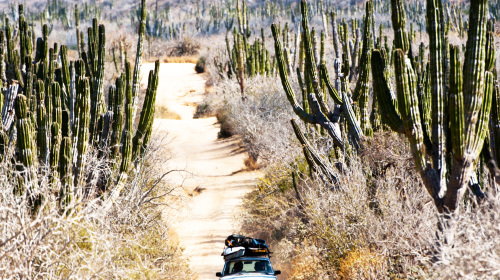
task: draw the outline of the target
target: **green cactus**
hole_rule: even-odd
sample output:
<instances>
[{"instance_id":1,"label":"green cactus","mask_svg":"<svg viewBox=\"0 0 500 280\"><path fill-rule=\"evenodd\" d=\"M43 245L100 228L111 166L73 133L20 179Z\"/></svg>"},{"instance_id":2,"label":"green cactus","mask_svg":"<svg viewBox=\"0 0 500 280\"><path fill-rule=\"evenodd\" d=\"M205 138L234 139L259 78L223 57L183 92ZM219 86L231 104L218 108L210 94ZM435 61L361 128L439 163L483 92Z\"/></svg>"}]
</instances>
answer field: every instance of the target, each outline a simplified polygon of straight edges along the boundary
<instances>
[{"instance_id":1,"label":"green cactus","mask_svg":"<svg viewBox=\"0 0 500 280\"><path fill-rule=\"evenodd\" d=\"M121 76L116 79L116 91L114 95L113 110L113 117L112 132L110 144L111 150L111 158L116 159L119 154L123 126L124 108L125 93L126 85L124 84L125 76L123 73Z\"/></svg>"},{"instance_id":2,"label":"green cactus","mask_svg":"<svg viewBox=\"0 0 500 280\"><path fill-rule=\"evenodd\" d=\"M294 119L291 120L292 127L297 138L302 146L304 155L312 171L316 172L316 171L320 170L322 175L326 177L327 181L331 184L337 183L337 177L333 171L332 167L326 162L322 159L314 149L301 131Z\"/></svg>"},{"instance_id":3,"label":"green cactus","mask_svg":"<svg viewBox=\"0 0 500 280\"><path fill-rule=\"evenodd\" d=\"M404 10L400 0L392 0L392 16L396 47L394 58L397 99L388 86L387 64L382 51L373 50L372 59L373 84L384 119L393 129L406 135L410 141L415 161L428 191L440 212L452 212L456 210L470 180L486 136L493 93L493 74L485 67L489 61L486 54L492 54L487 45L486 20L487 0L471 1L470 19L464 65L460 64L458 47L450 46L450 63L447 67L447 51L443 17L443 6L440 0L427 0L428 31L430 39L430 65L428 69L431 105L428 107L428 94L417 94L417 74L407 54L409 47L408 38L404 26ZM432 120L429 138L431 150L426 149L424 139L427 132L424 128L430 115ZM449 100L446 93L446 70L449 66L450 71L449 76ZM419 99L424 100L425 104L419 106ZM446 149L449 144L452 149Z\"/></svg>"},{"instance_id":4,"label":"green cactus","mask_svg":"<svg viewBox=\"0 0 500 280\"><path fill-rule=\"evenodd\" d=\"M18 94L15 100L15 112L17 120L16 125L17 132L16 149L16 160L18 164L17 169L22 172L19 176L16 192L20 194L24 193L27 184L32 178L32 168L35 164L35 160L36 151L33 151L33 142L30 119L28 117L27 99L23 94ZM9 90L17 92L19 85L15 84L9 86Z\"/></svg>"},{"instance_id":5,"label":"green cactus","mask_svg":"<svg viewBox=\"0 0 500 280\"><path fill-rule=\"evenodd\" d=\"M138 39L136 54L136 58L135 62L133 79L132 83L133 107L133 113L132 118L135 119L138 103L140 84L139 78L140 76L140 71L142 64L143 46L144 42L145 29L145 25L147 17L147 13L146 0L141 0L141 4L140 21Z\"/></svg>"},{"instance_id":6,"label":"green cactus","mask_svg":"<svg viewBox=\"0 0 500 280\"><path fill-rule=\"evenodd\" d=\"M89 142L90 134L89 130L90 124L90 86L88 78L82 78L78 81L77 90L77 101L75 105L78 109L78 114L77 116L78 122L74 124L74 129L77 133L73 135L76 136L76 162L74 170L74 186L81 186L84 179L84 172L86 161L87 152L89 148Z\"/></svg>"},{"instance_id":7,"label":"green cactus","mask_svg":"<svg viewBox=\"0 0 500 280\"><path fill-rule=\"evenodd\" d=\"M370 122L368 110L369 97L370 87L369 89L370 73L371 51L373 47L372 35L371 31L373 22L372 23L373 5L369 0L366 4L366 14L364 18L364 31L362 52L359 65L360 67L358 78L355 89L353 93L353 100L359 103L360 117L360 125L365 135L370 136L373 134Z\"/></svg>"},{"instance_id":8,"label":"green cactus","mask_svg":"<svg viewBox=\"0 0 500 280\"><path fill-rule=\"evenodd\" d=\"M143 139L145 135L151 128L153 123L154 118L155 104L158 84L159 70L160 64L158 59L155 63L155 69L149 73L148 86L142 111L140 117L139 124L133 139L133 150L132 160L136 160L140 156L142 147L147 144Z\"/></svg>"},{"instance_id":9,"label":"green cactus","mask_svg":"<svg viewBox=\"0 0 500 280\"><path fill-rule=\"evenodd\" d=\"M69 113L66 109L62 114L62 139L60 147L59 164L59 172L60 176L61 188L58 196L59 198L59 205L61 209L66 210L67 206L71 203L73 196L73 185L72 166L73 162L72 155L72 140L69 133L70 132L69 127Z\"/></svg>"}]
</instances>

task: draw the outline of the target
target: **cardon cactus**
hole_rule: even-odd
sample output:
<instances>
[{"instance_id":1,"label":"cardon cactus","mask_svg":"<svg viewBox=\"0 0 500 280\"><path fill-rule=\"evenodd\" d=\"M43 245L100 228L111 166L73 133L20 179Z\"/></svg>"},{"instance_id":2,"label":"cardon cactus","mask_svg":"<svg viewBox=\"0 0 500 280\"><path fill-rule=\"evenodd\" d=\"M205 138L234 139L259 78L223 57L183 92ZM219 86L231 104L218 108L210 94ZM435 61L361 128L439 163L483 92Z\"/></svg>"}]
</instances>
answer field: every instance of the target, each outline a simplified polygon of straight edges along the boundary
<instances>
[{"instance_id":1,"label":"cardon cactus","mask_svg":"<svg viewBox=\"0 0 500 280\"><path fill-rule=\"evenodd\" d=\"M321 80L318 74L313 52L312 41L308 22L307 9L307 1L301 1L302 23L302 41L305 57L304 80L301 76L300 69L297 72L298 79L302 89L303 95L302 107L297 100L289 80L284 60L282 47L279 36L279 29L273 24L271 28L274 38L276 55L281 81L287 97L295 113L300 119L309 124L320 125L328 134L332 138L334 146L344 148L345 142L341 135L339 123L340 121L341 107L349 128L349 134L353 137L348 137L356 147L363 138L364 135L358 122L355 117L348 95L347 83L348 75L340 76L341 84L339 87L340 93L331 85L325 65L320 65ZM328 107L326 97L321 84L325 84L330 95L337 104L331 111ZM312 148L308 147L307 151L305 150L306 159L313 159ZM323 168L318 169L324 176L331 177L331 172ZM312 170L316 168L314 166L318 164L313 160L308 160ZM294 127L298 138L302 134ZM343 31L347 33L347 29Z\"/></svg>"},{"instance_id":2,"label":"cardon cactus","mask_svg":"<svg viewBox=\"0 0 500 280\"><path fill-rule=\"evenodd\" d=\"M87 177L96 175L101 182L111 183L107 175L87 168L89 152L95 151L105 165L109 158L116 162L121 162L118 192L123 185L132 162L142 157L151 137L155 102L158 83L159 61L151 73L137 131L134 130L133 121L139 95L139 72L141 65L142 43L145 32L144 24L147 16L146 1L142 0L140 29L135 68L133 74L129 63L126 68L127 72L116 80L116 84L110 87L108 104L106 104L104 92L105 28L94 19L88 31L87 51L83 39L79 43L81 59L74 61L68 61L68 48L55 42L51 49L48 45L49 27L42 23L42 37L36 41L36 51L33 53L33 29L25 19L23 6L19 5L19 21L14 29L6 18L5 33L0 32L0 78L3 85L0 101L2 108L2 118L0 136L1 159L6 160L5 151L9 151L9 145L16 145L14 162L20 174L16 190L20 193L28 189L32 207L41 200L32 192L31 185L35 185L41 176L47 176L54 187L60 184L59 201L61 207L64 211L75 194L80 192L83 185L94 182ZM261 58L261 50L254 46L253 52L257 63ZM78 39L83 38L83 33L78 33ZM75 192L74 186L80 188L79 192ZM75 16L80 16L75 7ZM105 189L113 189L112 185ZM17 39L19 46L14 43Z\"/></svg>"},{"instance_id":3,"label":"cardon cactus","mask_svg":"<svg viewBox=\"0 0 500 280\"><path fill-rule=\"evenodd\" d=\"M373 23L372 21L373 11L373 5L371 1L366 2L366 14L364 20L364 31L362 52L359 64L359 75L353 95L353 100L359 103L360 115L360 121L361 127L365 135L372 135L373 133L370 122L368 110L369 96L370 89L369 85L370 77L371 50L373 49L373 43L371 31Z\"/></svg>"},{"instance_id":4,"label":"cardon cactus","mask_svg":"<svg viewBox=\"0 0 500 280\"><path fill-rule=\"evenodd\" d=\"M67 207L70 203L72 199L73 195L73 191L72 160L72 140L70 136L69 123L69 112L65 110L62 114L62 139L60 147L59 164L59 170L61 186L61 189L59 193L59 200L60 208L63 209Z\"/></svg>"},{"instance_id":5,"label":"cardon cactus","mask_svg":"<svg viewBox=\"0 0 500 280\"><path fill-rule=\"evenodd\" d=\"M81 185L81 181L83 180L83 174L86 161L86 157L89 146L89 142L90 134L89 130L90 124L90 86L88 78L84 78L79 80L77 87L77 101L76 106L78 109L78 122L74 124L74 129L77 134L72 136L76 139L76 161L74 175L74 181L76 186Z\"/></svg>"},{"instance_id":6,"label":"cardon cactus","mask_svg":"<svg viewBox=\"0 0 500 280\"><path fill-rule=\"evenodd\" d=\"M139 124L133 139L133 161L139 157L143 144L148 145L143 138L147 132L151 127L153 123L155 107L156 96L158 84L158 77L160 64L158 60L155 63L155 67L154 71L150 71L149 75L148 86L142 111L140 117Z\"/></svg>"},{"instance_id":7,"label":"cardon cactus","mask_svg":"<svg viewBox=\"0 0 500 280\"><path fill-rule=\"evenodd\" d=\"M19 94L16 98L15 103L15 112L17 120L16 125L17 132L16 149L16 157L19 163L17 168L20 172L17 189L17 193L23 193L27 183L32 179L32 168L35 163L35 159L36 151L33 151L33 139L30 120L27 115L28 115L27 98L23 95ZM18 85L14 84L9 87L15 87L16 92Z\"/></svg>"},{"instance_id":8,"label":"cardon cactus","mask_svg":"<svg viewBox=\"0 0 500 280\"><path fill-rule=\"evenodd\" d=\"M449 95L446 91L446 84L447 54L443 12L443 6L440 0L427 0L427 12L430 58L428 72L430 79L431 106L419 106L420 99L428 95L418 95L416 72L407 54L409 47L408 36L405 30L403 5L401 0L392 0L392 16L396 47L395 60L396 96L389 87L387 65L382 51L374 50L372 57L372 65L374 88L384 120L393 130L406 134L411 144L415 161L424 183L438 210L445 213L455 211L469 183L484 142L487 132L493 92L493 75L486 67L488 60L487 54L491 52L486 44L487 40L486 28L487 8L487 0L471 0L468 35L463 68L460 63L457 47L451 46L449 82ZM431 135L428 135L421 122L431 116ZM430 138L430 148L425 147L424 136Z\"/></svg>"}]
</instances>

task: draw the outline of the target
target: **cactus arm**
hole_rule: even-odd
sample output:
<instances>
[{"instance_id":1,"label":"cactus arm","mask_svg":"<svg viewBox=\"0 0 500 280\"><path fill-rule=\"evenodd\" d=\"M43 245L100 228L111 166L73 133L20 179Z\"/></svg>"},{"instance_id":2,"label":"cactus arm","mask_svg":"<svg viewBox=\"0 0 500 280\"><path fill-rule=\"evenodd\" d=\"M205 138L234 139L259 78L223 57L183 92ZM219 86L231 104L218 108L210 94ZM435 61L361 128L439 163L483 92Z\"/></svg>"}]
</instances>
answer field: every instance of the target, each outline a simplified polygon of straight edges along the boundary
<instances>
[{"instance_id":1,"label":"cactus arm","mask_svg":"<svg viewBox=\"0 0 500 280\"><path fill-rule=\"evenodd\" d=\"M409 44L408 35L405 28L406 22L404 6L401 0L391 0L391 16L394 33L395 38L394 41L396 49L402 49L404 53L407 53L409 49Z\"/></svg>"},{"instance_id":2,"label":"cactus arm","mask_svg":"<svg viewBox=\"0 0 500 280\"><path fill-rule=\"evenodd\" d=\"M133 103L133 117L134 119L137 110L139 94L140 87L140 83L139 79L140 75L140 71L142 64L143 47L144 43L145 30L145 26L147 17L147 13L146 0L141 0L141 13L138 38L135 63L134 70L132 85Z\"/></svg>"},{"instance_id":3,"label":"cactus arm","mask_svg":"<svg viewBox=\"0 0 500 280\"><path fill-rule=\"evenodd\" d=\"M371 54L371 50L373 49L373 45L371 31L373 7L373 3L369 0L366 4L366 12L364 25L365 25L363 44L359 67L360 69L359 76L353 95L353 101L359 101L361 127L366 135L371 135L372 133L368 110L369 102L369 89Z\"/></svg>"},{"instance_id":4,"label":"cactus arm","mask_svg":"<svg viewBox=\"0 0 500 280\"><path fill-rule=\"evenodd\" d=\"M23 165L23 166L28 168L34 165L34 160L33 143L30 120L27 116L28 110L27 103L27 99L23 94L18 94L15 100L15 112L17 119L16 127L17 129L17 136L16 145L18 153L17 154L17 161ZM11 87L17 87L17 83L16 85L11 85Z\"/></svg>"},{"instance_id":5,"label":"cactus arm","mask_svg":"<svg viewBox=\"0 0 500 280\"><path fill-rule=\"evenodd\" d=\"M302 106L305 112L309 113L309 106L307 94L307 89L305 83L303 82L301 72L299 67L296 68L297 79L302 92Z\"/></svg>"},{"instance_id":6,"label":"cactus arm","mask_svg":"<svg viewBox=\"0 0 500 280\"><path fill-rule=\"evenodd\" d=\"M446 179L447 175L446 158L447 137L448 133L447 116L444 109L444 104L446 104L445 79L445 66L446 52L444 30L444 24L443 9L441 0L427 0L427 18L428 20L427 29L429 36L430 62L430 80L432 104L432 125L431 129L432 157L433 165L439 174L440 186L443 191L446 189Z\"/></svg>"},{"instance_id":7,"label":"cactus arm","mask_svg":"<svg viewBox=\"0 0 500 280\"><path fill-rule=\"evenodd\" d=\"M271 27L272 29L272 33L274 37L276 57L278 65L281 81L286 94L287 98L291 105L293 110L297 116L305 122L310 123L315 123L315 118L311 115L306 112L298 103L294 92L290 84L288 76L286 72L282 48L277 29L276 25L273 24Z\"/></svg>"},{"instance_id":8,"label":"cactus arm","mask_svg":"<svg viewBox=\"0 0 500 280\"><path fill-rule=\"evenodd\" d=\"M397 49L395 55L396 55L395 60L396 79L398 98L398 103L400 106L400 111L402 116L405 133L409 139L413 150L416 164L419 170L424 170L428 167L425 158L425 152L423 140L423 132L420 121L421 119L418 104L418 99L416 91L416 75L411 65L411 61L406 56L401 49Z\"/></svg>"},{"instance_id":9,"label":"cactus arm","mask_svg":"<svg viewBox=\"0 0 500 280\"><path fill-rule=\"evenodd\" d=\"M8 86L7 90L4 94L4 101L2 111L2 126L4 130L4 131L8 131L10 128L14 120L14 104L18 94L18 90L19 86L18 84L13 84L9 86Z\"/></svg>"},{"instance_id":10,"label":"cactus arm","mask_svg":"<svg viewBox=\"0 0 500 280\"><path fill-rule=\"evenodd\" d=\"M83 182L83 175L86 161L86 157L89 145L89 141L90 133L89 135L90 115L90 86L88 78L79 80L77 93L78 95L77 101L78 111L78 123L76 128L78 129L78 136L76 145L77 147L77 152L75 169L74 186L80 186Z\"/></svg>"},{"instance_id":11,"label":"cactus arm","mask_svg":"<svg viewBox=\"0 0 500 280\"><path fill-rule=\"evenodd\" d=\"M371 59L373 88L374 92L377 96L377 99L379 103L379 106L384 122L388 124L391 128L393 130L399 133L403 133L403 124L398 108L398 103L397 99L394 95L392 90L389 88L389 84L385 76L386 66L386 62L382 55L381 51L377 50L373 50Z\"/></svg>"},{"instance_id":12,"label":"cactus arm","mask_svg":"<svg viewBox=\"0 0 500 280\"><path fill-rule=\"evenodd\" d=\"M443 206L444 210L451 212L456 210L460 201L464 194L469 182L475 166L474 161L479 155L483 147L486 136L490 113L493 93L494 89L494 78L493 74L489 72L485 72L485 89L483 101L480 109L478 113L478 118L476 130L476 136L472 144L467 143L471 148L471 150L467 150L468 153L464 154L462 158L454 157L453 166L448 184L447 193L443 200Z\"/></svg>"},{"instance_id":13,"label":"cactus arm","mask_svg":"<svg viewBox=\"0 0 500 280\"><path fill-rule=\"evenodd\" d=\"M121 140L123 125L124 107L125 91L125 87L126 87L124 83L125 75L123 74L116 79L116 88L114 105L113 110L113 120L112 129L113 131L111 137L111 158L114 159L118 156Z\"/></svg>"},{"instance_id":14,"label":"cactus arm","mask_svg":"<svg viewBox=\"0 0 500 280\"><path fill-rule=\"evenodd\" d=\"M495 65L496 63L496 58L495 53L496 55L495 48L494 34L491 30L487 32L486 53L486 63L485 70L493 73L496 69Z\"/></svg>"},{"instance_id":15,"label":"cactus arm","mask_svg":"<svg viewBox=\"0 0 500 280\"><path fill-rule=\"evenodd\" d=\"M356 142L355 144L358 145L359 141L364 137L363 132L360 125L357 120L348 97L346 96L347 89L346 80L345 82L346 77L342 79L342 97L344 101L342 104L344 111L346 114L347 120L349 124L350 132L353 135Z\"/></svg>"},{"instance_id":16,"label":"cactus arm","mask_svg":"<svg viewBox=\"0 0 500 280\"><path fill-rule=\"evenodd\" d=\"M479 118L478 114L481 109L482 105L485 101L485 73L486 21L487 0L479 0L471 3L468 38L466 46L463 73L464 77L463 86L464 110L464 118L467 125L465 129L465 151L471 151L472 161L475 161L478 152L476 144L478 141L475 139L481 136L477 135Z\"/></svg>"},{"instance_id":17,"label":"cactus arm","mask_svg":"<svg viewBox=\"0 0 500 280\"><path fill-rule=\"evenodd\" d=\"M309 143L304 135L301 131L294 119L292 119L291 122L294 131L297 138L301 144L305 155L309 163L310 160L310 166L313 170L319 167L321 171L328 179L332 183L336 182L337 178L334 173L332 168L322 159L312 147L310 143Z\"/></svg>"},{"instance_id":18,"label":"cactus arm","mask_svg":"<svg viewBox=\"0 0 500 280\"><path fill-rule=\"evenodd\" d=\"M63 84L61 84L62 92L62 105L64 110L69 110L70 106L70 102L71 88L70 90L71 77L69 67L69 63L67 55L67 47L66 45L62 45L60 49L61 65L62 78Z\"/></svg>"},{"instance_id":19,"label":"cactus arm","mask_svg":"<svg viewBox=\"0 0 500 280\"><path fill-rule=\"evenodd\" d=\"M341 56L341 53L339 45L340 45L338 32L338 28L336 20L336 16L335 12L331 12L330 16L331 20L332 29L333 43L335 52L335 56L338 60Z\"/></svg>"},{"instance_id":20,"label":"cactus arm","mask_svg":"<svg viewBox=\"0 0 500 280\"><path fill-rule=\"evenodd\" d=\"M156 96L158 84L159 66L159 59L155 63L155 71L150 71L147 90L146 95L137 130L133 140L133 160L137 159L140 155L144 136L152 125L153 124Z\"/></svg>"},{"instance_id":21,"label":"cactus arm","mask_svg":"<svg viewBox=\"0 0 500 280\"><path fill-rule=\"evenodd\" d=\"M314 57L311 34L309 32L309 27L307 11L308 11L307 4L306 0L301 0L302 24L302 29L305 34L304 39L305 61L305 71L309 74L309 78L312 84L312 87L320 106L321 110L324 114L328 114L329 110L325 100L321 89L317 72L317 68L316 63Z\"/></svg>"},{"instance_id":22,"label":"cactus arm","mask_svg":"<svg viewBox=\"0 0 500 280\"><path fill-rule=\"evenodd\" d=\"M343 104L342 99L338 92L337 91L333 86L329 77L328 71L325 65L323 64L321 65L320 66L320 74L322 79L325 83L327 87L329 94L337 104Z\"/></svg>"},{"instance_id":23,"label":"cactus arm","mask_svg":"<svg viewBox=\"0 0 500 280\"><path fill-rule=\"evenodd\" d=\"M464 133L465 126L464 119L463 94L462 87L463 83L462 74L462 66L459 57L459 46L450 46L450 91L449 106L451 138L453 150L455 157L462 158L465 144Z\"/></svg>"},{"instance_id":24,"label":"cactus arm","mask_svg":"<svg viewBox=\"0 0 500 280\"><path fill-rule=\"evenodd\" d=\"M483 148L483 154L485 149L487 149L489 154L490 153L489 149L491 145L491 154L489 158L493 159L493 163L497 166L496 162L499 162L500 156L500 88L497 83L495 86L494 93L492 99L491 117L490 126L490 130L492 134L491 141L487 148Z\"/></svg>"}]
</instances>

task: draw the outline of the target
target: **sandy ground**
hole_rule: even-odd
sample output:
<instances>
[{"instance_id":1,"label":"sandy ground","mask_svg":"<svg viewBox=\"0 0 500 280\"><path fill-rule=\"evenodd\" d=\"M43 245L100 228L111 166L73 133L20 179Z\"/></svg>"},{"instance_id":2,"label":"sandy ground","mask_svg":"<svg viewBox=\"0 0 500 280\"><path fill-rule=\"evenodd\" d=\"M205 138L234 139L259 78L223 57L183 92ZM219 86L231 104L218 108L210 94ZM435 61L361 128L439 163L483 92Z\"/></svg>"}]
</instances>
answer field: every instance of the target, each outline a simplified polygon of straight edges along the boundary
<instances>
[{"instance_id":1,"label":"sandy ground","mask_svg":"<svg viewBox=\"0 0 500 280\"><path fill-rule=\"evenodd\" d=\"M199 275L199 279L218 279L214 274L222 270L223 262L221 254L226 236L239 231L241 225L235 222L244 195L251 190L251 185L259 173L246 171L243 162L247 155L244 150L240 147L238 139L218 140L217 135L219 128L214 117L198 119L193 119L195 104L201 101L205 92L205 80L203 76L195 73L193 64L172 64L161 64L159 84L156 107L163 106L180 117L180 120L166 119L155 119L154 127L156 134L168 133L169 142L168 147L173 157L166 168L171 169L182 169L188 171L177 173L169 178L170 183L181 186L190 195L178 212L177 222L173 224L181 243L185 248L185 254L189 257L191 266ZM147 81L148 72L154 68L154 64L144 64L142 70L142 81ZM192 191L197 187L201 192Z\"/></svg>"}]
</instances>

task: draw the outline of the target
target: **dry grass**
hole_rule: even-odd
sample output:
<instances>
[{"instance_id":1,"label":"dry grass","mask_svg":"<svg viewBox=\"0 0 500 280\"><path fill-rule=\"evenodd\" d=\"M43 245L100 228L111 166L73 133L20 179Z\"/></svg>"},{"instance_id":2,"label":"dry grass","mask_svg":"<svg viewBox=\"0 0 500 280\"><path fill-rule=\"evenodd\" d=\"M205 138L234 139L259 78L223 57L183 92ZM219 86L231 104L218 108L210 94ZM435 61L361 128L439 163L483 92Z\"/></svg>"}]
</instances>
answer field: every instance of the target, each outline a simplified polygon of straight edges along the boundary
<instances>
[{"instance_id":1,"label":"dry grass","mask_svg":"<svg viewBox=\"0 0 500 280\"><path fill-rule=\"evenodd\" d=\"M346 155L346 168L338 174L339 183L335 190L314 176L309 177L306 163L299 160L294 163L269 167L265 176L258 184L258 188L245 199L244 233L269 240L275 256L272 263L283 272L283 279L497 279L500 274L500 260L497 254L500 242L500 229L498 225L500 206L498 195L494 194L486 204L480 207L468 202L458 216L444 221L445 228L439 231L437 224L440 219L415 170L407 142L401 137L392 133L378 133L369 144L374 149L365 149L360 156ZM299 172L298 193L293 189L290 172Z\"/></svg>"},{"instance_id":2,"label":"dry grass","mask_svg":"<svg viewBox=\"0 0 500 280\"><path fill-rule=\"evenodd\" d=\"M166 119L179 120L182 118L177 113L170 111L167 107L161 106L157 106L155 107L154 118L157 119Z\"/></svg>"},{"instance_id":3,"label":"dry grass","mask_svg":"<svg viewBox=\"0 0 500 280\"><path fill-rule=\"evenodd\" d=\"M194 64L198 61L198 57L196 56L170 56L163 59L164 64L165 63L190 63Z\"/></svg>"}]
</instances>

